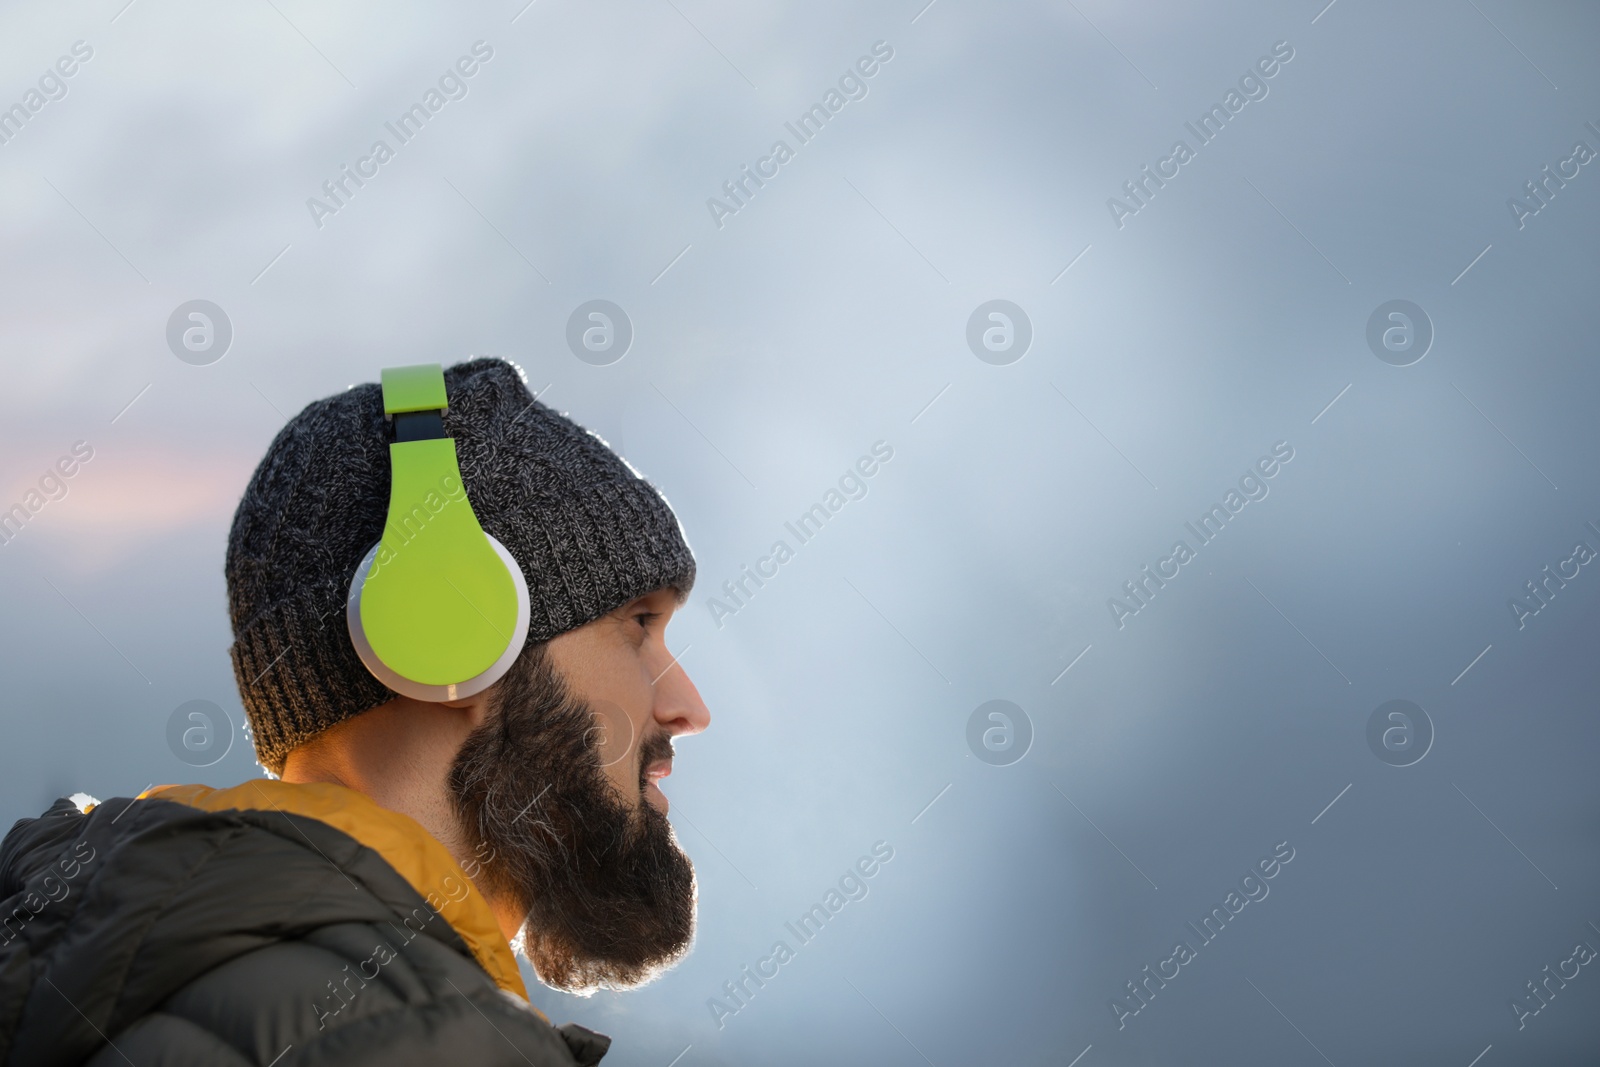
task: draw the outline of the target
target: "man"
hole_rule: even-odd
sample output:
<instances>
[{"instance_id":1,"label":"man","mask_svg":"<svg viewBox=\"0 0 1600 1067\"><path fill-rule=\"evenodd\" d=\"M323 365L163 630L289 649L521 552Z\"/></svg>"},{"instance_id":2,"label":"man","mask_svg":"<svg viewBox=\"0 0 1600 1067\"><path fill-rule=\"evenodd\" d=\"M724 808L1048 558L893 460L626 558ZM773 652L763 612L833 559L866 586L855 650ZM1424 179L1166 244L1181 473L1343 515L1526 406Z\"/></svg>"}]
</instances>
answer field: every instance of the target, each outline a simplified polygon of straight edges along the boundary
<instances>
[{"instance_id":1,"label":"man","mask_svg":"<svg viewBox=\"0 0 1600 1067\"><path fill-rule=\"evenodd\" d=\"M470 507L483 532L510 552L526 586L527 638L506 674L480 693L444 701L401 695L381 681L356 648L353 602L366 553L397 535L388 515L393 446L405 436L386 389L367 384L310 405L279 433L245 491L232 525L226 563L235 668L258 761L276 776L217 791L203 786L160 786L133 800L59 801L40 818L18 822L0 850L0 1064L385 1064L596 1064L610 1039L571 1024L556 1029L528 1004L512 948L525 954L544 983L572 991L638 986L684 955L693 937L694 871L671 831L659 780L671 772L672 738L705 729L709 712L664 643L665 626L694 583L694 558L665 499L600 440L531 397L518 370L499 360L476 360L445 370L441 436L452 439L464 496L440 507Z\"/></svg>"}]
</instances>

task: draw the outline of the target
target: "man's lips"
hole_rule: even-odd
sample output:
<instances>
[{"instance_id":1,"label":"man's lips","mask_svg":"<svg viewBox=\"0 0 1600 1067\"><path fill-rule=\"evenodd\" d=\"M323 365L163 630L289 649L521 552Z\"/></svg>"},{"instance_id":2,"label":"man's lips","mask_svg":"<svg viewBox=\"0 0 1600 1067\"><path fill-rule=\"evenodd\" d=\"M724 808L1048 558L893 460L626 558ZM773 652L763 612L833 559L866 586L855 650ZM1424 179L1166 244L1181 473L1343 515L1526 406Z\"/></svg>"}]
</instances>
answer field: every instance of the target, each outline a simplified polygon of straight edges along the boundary
<instances>
[{"instance_id":1,"label":"man's lips","mask_svg":"<svg viewBox=\"0 0 1600 1067\"><path fill-rule=\"evenodd\" d=\"M668 806L668 800L660 788L659 781L671 774L671 759L654 761L646 767L644 773L646 784L645 790L647 798L651 803L665 811Z\"/></svg>"}]
</instances>

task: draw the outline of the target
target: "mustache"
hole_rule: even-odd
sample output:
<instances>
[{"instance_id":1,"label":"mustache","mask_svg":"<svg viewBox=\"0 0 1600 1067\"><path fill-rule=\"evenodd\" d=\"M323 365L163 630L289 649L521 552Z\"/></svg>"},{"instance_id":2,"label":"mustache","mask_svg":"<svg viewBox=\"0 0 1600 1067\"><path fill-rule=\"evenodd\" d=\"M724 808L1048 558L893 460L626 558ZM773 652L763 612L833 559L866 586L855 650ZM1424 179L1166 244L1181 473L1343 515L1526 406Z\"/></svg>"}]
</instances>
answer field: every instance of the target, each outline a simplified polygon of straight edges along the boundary
<instances>
[{"instance_id":1,"label":"mustache","mask_svg":"<svg viewBox=\"0 0 1600 1067\"><path fill-rule=\"evenodd\" d=\"M639 785L642 793L647 784L647 769L656 762L671 759L675 753L670 735L663 733L654 733L641 742L639 750Z\"/></svg>"}]
</instances>

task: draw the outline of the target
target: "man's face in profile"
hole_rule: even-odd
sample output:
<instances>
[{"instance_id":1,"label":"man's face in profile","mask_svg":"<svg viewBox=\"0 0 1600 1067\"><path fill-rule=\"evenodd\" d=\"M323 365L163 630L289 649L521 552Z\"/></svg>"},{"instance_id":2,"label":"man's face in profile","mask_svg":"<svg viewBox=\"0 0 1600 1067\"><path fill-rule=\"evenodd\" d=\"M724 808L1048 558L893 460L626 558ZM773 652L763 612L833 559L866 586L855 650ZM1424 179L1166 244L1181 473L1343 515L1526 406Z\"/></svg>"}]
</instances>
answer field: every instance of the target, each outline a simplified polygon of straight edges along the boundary
<instances>
[{"instance_id":1,"label":"man's face in profile","mask_svg":"<svg viewBox=\"0 0 1600 1067\"><path fill-rule=\"evenodd\" d=\"M678 600L670 587L644 596L524 654L492 695L489 715L464 743L451 770L450 789L469 842L479 857L478 879L527 914L520 945L544 983L573 992L639 986L681 958L693 940L696 893L693 869L666 820L667 801L658 784L671 770L673 736L704 730L710 717L694 686L666 648L663 632Z\"/></svg>"}]
</instances>

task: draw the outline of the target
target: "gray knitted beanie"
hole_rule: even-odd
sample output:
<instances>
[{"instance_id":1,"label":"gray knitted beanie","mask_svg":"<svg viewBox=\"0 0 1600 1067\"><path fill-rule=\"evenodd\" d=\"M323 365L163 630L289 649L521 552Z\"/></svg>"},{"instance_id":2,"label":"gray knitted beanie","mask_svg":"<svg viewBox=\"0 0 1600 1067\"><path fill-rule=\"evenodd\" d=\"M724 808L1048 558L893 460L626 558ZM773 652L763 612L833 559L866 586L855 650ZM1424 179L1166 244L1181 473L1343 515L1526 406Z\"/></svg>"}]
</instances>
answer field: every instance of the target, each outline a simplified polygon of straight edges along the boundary
<instances>
[{"instance_id":1,"label":"gray knitted beanie","mask_svg":"<svg viewBox=\"0 0 1600 1067\"><path fill-rule=\"evenodd\" d=\"M279 432L245 490L231 527L225 567L233 633L231 656L259 761L276 775L289 751L335 723L387 702L396 695L367 671L351 643L345 620L346 597L357 565L382 534L388 506L392 431L385 420L380 386L366 383L307 406ZM449 399L444 432L454 439L467 496L482 527L515 556L528 586L531 616L527 642L535 645L586 623L645 593L670 585L686 598L695 578L694 556L666 499L596 436L532 398L518 370L499 359L476 359L444 370Z\"/></svg>"}]
</instances>

